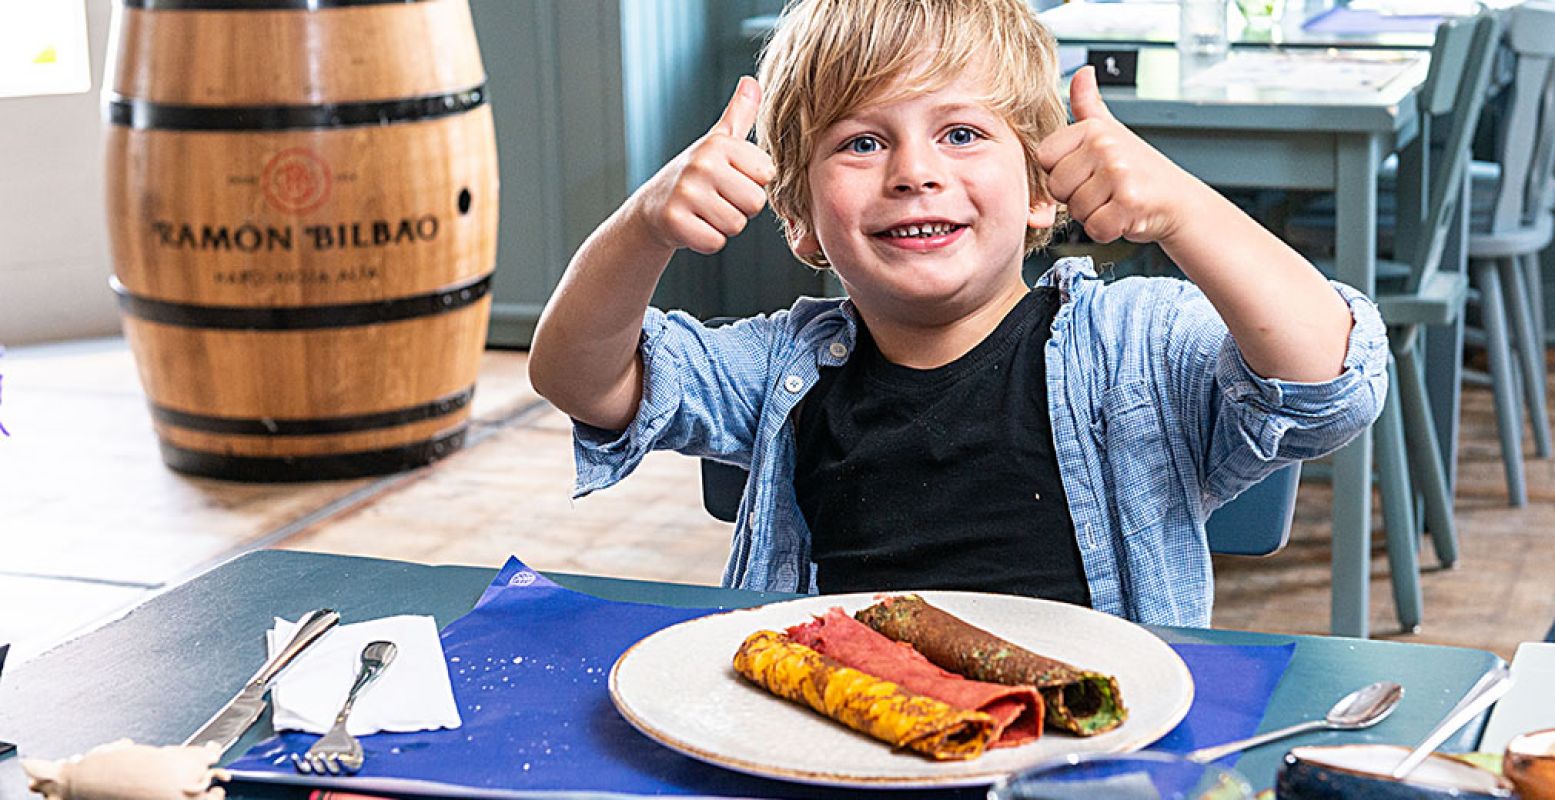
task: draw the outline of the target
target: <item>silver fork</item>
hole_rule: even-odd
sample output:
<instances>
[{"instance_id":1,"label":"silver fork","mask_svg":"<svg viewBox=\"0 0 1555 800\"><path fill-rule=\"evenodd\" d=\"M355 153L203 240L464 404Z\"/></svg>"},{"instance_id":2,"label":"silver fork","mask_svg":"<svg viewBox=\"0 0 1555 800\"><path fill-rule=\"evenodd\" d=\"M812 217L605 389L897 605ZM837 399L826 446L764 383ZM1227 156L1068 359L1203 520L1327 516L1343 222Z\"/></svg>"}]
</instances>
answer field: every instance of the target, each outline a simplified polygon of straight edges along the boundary
<instances>
[{"instance_id":1,"label":"silver fork","mask_svg":"<svg viewBox=\"0 0 1555 800\"><path fill-rule=\"evenodd\" d=\"M300 757L294 753L291 759L297 771L307 774L327 774L331 775L354 774L360 769L364 761L363 749L357 739L347 733L346 726L348 717L360 692L370 685L393 660L397 652L396 644L385 641L374 641L364 648L360 657L360 667L355 680L330 730Z\"/></svg>"}]
</instances>

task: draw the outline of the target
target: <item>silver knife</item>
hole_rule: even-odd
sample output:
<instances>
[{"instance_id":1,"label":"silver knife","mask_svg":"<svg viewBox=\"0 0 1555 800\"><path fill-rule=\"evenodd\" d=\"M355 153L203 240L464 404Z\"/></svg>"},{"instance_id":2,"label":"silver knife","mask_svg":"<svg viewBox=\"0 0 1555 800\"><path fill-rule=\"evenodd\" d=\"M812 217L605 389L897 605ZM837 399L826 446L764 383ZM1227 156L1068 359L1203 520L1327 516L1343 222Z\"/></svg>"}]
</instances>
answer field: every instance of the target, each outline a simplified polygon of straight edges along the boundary
<instances>
[{"instance_id":1,"label":"silver knife","mask_svg":"<svg viewBox=\"0 0 1555 800\"><path fill-rule=\"evenodd\" d=\"M268 684L305 649L340 621L339 613L330 609L321 609L313 612L307 617L289 643L254 675L241 691L183 744L193 746L200 746L210 743L218 744L224 753L257 719L265 708L265 695L269 688Z\"/></svg>"}]
</instances>

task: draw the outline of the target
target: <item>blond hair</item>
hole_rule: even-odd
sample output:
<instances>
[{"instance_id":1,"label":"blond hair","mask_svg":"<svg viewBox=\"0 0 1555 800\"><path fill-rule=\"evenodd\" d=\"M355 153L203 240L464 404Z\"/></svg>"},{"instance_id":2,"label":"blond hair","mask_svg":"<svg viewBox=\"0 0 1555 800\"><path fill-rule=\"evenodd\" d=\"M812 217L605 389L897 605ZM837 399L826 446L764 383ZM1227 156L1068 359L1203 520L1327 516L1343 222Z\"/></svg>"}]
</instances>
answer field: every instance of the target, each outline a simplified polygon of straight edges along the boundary
<instances>
[{"instance_id":1,"label":"blond hair","mask_svg":"<svg viewBox=\"0 0 1555 800\"><path fill-rule=\"evenodd\" d=\"M819 133L865 105L885 100L892 89L899 94L933 91L949 84L971 68L986 80L984 102L1014 129L1024 152L1032 200L1048 197L1036 152L1040 141L1068 120L1059 92L1056 43L1024 0L789 0L758 60L764 96L757 123L757 141L775 161L776 176L768 185L769 200L791 242L812 232L808 167ZM1027 230L1026 254L1048 242L1051 229ZM801 254L800 258L813 266L826 266L823 254Z\"/></svg>"}]
</instances>

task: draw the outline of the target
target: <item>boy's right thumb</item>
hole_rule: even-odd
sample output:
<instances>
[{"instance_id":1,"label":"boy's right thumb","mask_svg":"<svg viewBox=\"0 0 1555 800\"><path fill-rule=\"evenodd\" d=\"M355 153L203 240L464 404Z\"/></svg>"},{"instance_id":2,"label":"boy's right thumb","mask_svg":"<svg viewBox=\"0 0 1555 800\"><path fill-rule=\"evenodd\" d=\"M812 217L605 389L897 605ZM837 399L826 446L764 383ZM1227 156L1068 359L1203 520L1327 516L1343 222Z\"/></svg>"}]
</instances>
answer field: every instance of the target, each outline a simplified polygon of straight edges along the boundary
<instances>
[{"instance_id":1,"label":"boy's right thumb","mask_svg":"<svg viewBox=\"0 0 1555 800\"><path fill-rule=\"evenodd\" d=\"M735 138L746 138L754 126L761 99L761 86L755 79L749 76L742 76L729 102L717 123L713 126L712 131L721 132Z\"/></svg>"}]
</instances>

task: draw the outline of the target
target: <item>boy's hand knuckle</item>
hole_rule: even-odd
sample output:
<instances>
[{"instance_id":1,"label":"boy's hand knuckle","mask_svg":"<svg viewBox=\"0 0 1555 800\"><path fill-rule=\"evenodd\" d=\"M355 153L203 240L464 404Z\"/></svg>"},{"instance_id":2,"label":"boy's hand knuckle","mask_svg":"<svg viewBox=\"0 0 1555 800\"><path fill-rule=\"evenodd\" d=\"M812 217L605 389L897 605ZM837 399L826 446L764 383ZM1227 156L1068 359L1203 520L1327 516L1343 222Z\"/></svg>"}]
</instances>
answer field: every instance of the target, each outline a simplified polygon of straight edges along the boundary
<instances>
[{"instance_id":1,"label":"boy's hand knuckle","mask_svg":"<svg viewBox=\"0 0 1555 800\"><path fill-rule=\"evenodd\" d=\"M667 219L678 213L678 210L692 204L691 196L684 184L678 184L665 199L661 212L661 217Z\"/></svg>"},{"instance_id":2,"label":"boy's hand knuckle","mask_svg":"<svg viewBox=\"0 0 1555 800\"><path fill-rule=\"evenodd\" d=\"M760 213L766 204L766 192L758 185L753 185L746 202L746 207L742 208L748 216L753 216Z\"/></svg>"},{"instance_id":3,"label":"boy's hand knuckle","mask_svg":"<svg viewBox=\"0 0 1555 800\"><path fill-rule=\"evenodd\" d=\"M694 220L694 216L684 209L676 207L670 207L665 210L660 219L660 227L664 230L671 233L676 239L684 239L692 221Z\"/></svg>"},{"instance_id":4,"label":"boy's hand knuckle","mask_svg":"<svg viewBox=\"0 0 1555 800\"><path fill-rule=\"evenodd\" d=\"M685 186L685 197L687 205L694 209L700 209L705 207L715 193L710 184L704 180Z\"/></svg>"}]
</instances>

